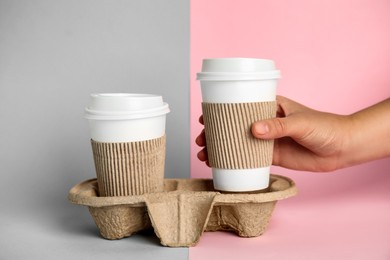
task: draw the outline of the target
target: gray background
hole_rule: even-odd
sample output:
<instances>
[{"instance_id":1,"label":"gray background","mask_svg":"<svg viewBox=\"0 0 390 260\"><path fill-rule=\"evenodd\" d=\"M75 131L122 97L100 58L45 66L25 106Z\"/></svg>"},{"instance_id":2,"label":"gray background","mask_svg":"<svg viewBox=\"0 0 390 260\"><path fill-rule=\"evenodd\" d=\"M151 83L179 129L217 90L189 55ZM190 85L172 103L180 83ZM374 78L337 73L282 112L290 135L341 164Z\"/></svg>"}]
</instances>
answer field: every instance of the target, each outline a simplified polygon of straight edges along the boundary
<instances>
[{"instance_id":1,"label":"gray background","mask_svg":"<svg viewBox=\"0 0 390 260\"><path fill-rule=\"evenodd\" d=\"M160 94L170 106L171 112L167 117L167 146L166 177L189 178L189 1L175 0L34 0L0 0L0 196L1 200L0 221L0 259L113 259L188 259L187 248L163 248L153 233L145 233L115 241L106 240L101 237L86 207L69 204L67 197L70 188L80 182L95 176L87 123L83 117L84 109L91 92L131 92Z\"/></svg>"}]
</instances>

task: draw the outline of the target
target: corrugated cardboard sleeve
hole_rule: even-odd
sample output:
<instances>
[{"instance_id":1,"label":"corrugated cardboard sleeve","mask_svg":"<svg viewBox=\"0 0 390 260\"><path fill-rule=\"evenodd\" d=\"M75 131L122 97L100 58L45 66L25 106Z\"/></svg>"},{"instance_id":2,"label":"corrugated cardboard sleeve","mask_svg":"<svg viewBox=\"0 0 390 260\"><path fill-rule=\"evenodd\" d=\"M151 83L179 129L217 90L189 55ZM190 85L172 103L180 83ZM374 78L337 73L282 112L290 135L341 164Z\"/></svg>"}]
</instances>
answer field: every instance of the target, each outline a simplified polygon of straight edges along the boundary
<instances>
[{"instance_id":1,"label":"corrugated cardboard sleeve","mask_svg":"<svg viewBox=\"0 0 390 260\"><path fill-rule=\"evenodd\" d=\"M99 189L100 196L119 196L138 195L146 193L159 192L163 191L164 168L165 162L165 150L166 138L165 135L159 138L144 141L134 142L112 143L99 142L91 140L92 147Z\"/></svg>"},{"instance_id":2,"label":"corrugated cardboard sleeve","mask_svg":"<svg viewBox=\"0 0 390 260\"><path fill-rule=\"evenodd\" d=\"M208 159L211 167L226 169L247 169L260 168L270 166L272 162L273 140L262 140L254 138L251 132L251 126L253 122L260 120L272 118L276 116L276 101L271 102L235 103L202 103L202 107L208 156Z\"/></svg>"},{"instance_id":3,"label":"corrugated cardboard sleeve","mask_svg":"<svg viewBox=\"0 0 390 260\"><path fill-rule=\"evenodd\" d=\"M99 197L96 179L88 180L75 186L70 190L68 198L73 203L88 206L92 216L103 237L109 239L118 239L129 236L136 232L153 227L155 233L159 238L162 245L173 247L187 247L196 245L204 231L232 231L243 237L251 237L258 236L264 233L268 224L277 201L291 197L297 194L297 189L294 182L287 177L271 174L270 184L267 190L245 193L221 193L213 189L212 179L164 179L164 192L130 196L108 197Z\"/></svg>"}]
</instances>

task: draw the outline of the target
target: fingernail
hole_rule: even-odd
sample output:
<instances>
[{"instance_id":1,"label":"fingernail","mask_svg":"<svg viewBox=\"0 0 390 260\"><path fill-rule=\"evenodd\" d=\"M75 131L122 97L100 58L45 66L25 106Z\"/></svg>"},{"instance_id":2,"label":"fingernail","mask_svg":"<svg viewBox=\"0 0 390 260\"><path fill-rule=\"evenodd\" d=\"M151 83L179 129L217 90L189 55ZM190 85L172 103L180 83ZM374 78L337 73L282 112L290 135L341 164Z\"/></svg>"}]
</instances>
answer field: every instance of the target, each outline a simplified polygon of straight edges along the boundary
<instances>
[{"instance_id":1,"label":"fingernail","mask_svg":"<svg viewBox=\"0 0 390 260\"><path fill-rule=\"evenodd\" d=\"M267 124L262 123L259 123L255 124L255 133L259 135L263 135L268 133L269 132L269 128Z\"/></svg>"}]
</instances>

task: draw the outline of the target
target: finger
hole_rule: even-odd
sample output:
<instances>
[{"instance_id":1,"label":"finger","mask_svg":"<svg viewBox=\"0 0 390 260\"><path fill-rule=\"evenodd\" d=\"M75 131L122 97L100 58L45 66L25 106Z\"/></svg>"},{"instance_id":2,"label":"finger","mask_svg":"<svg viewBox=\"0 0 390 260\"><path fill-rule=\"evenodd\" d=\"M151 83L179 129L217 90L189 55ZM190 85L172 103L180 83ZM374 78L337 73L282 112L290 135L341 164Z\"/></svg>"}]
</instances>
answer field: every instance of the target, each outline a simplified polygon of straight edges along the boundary
<instances>
[{"instance_id":1,"label":"finger","mask_svg":"<svg viewBox=\"0 0 390 260\"><path fill-rule=\"evenodd\" d=\"M287 98L281 96L277 96L278 111L278 115L282 115L285 117L278 117L266 120L258 121L253 123L251 129L253 136L257 138L266 139L274 139L289 136L299 138L303 135L306 128L308 122L306 116L300 116L300 112L307 111L311 111L311 109L304 106L298 103Z\"/></svg>"},{"instance_id":2,"label":"finger","mask_svg":"<svg viewBox=\"0 0 390 260\"><path fill-rule=\"evenodd\" d=\"M205 161L205 162L207 166L211 168L210 164L208 160Z\"/></svg>"},{"instance_id":3,"label":"finger","mask_svg":"<svg viewBox=\"0 0 390 260\"><path fill-rule=\"evenodd\" d=\"M205 162L205 164L209 167L211 167L208 159L207 150L205 147L204 149L203 149L199 152L197 156L200 161Z\"/></svg>"},{"instance_id":4,"label":"finger","mask_svg":"<svg viewBox=\"0 0 390 260\"><path fill-rule=\"evenodd\" d=\"M301 120L295 120L295 117L291 116L292 117L279 118L275 118L266 120L258 121L252 124L251 130L254 137L262 139L275 139L288 136L293 137L297 137L302 130L303 125L302 122L298 122Z\"/></svg>"},{"instance_id":5,"label":"finger","mask_svg":"<svg viewBox=\"0 0 390 260\"><path fill-rule=\"evenodd\" d=\"M304 110L309 110L311 109L299 103L287 98L283 96L278 96L276 97L277 107L277 116L280 117L286 117L294 113L300 112Z\"/></svg>"},{"instance_id":6,"label":"finger","mask_svg":"<svg viewBox=\"0 0 390 260\"><path fill-rule=\"evenodd\" d=\"M202 114L199 118L199 124L200 122L203 126L204 124L203 116Z\"/></svg>"},{"instance_id":7,"label":"finger","mask_svg":"<svg viewBox=\"0 0 390 260\"><path fill-rule=\"evenodd\" d=\"M197 145L202 147L206 146L206 141L204 128L202 131L197 137L195 141Z\"/></svg>"},{"instance_id":8,"label":"finger","mask_svg":"<svg viewBox=\"0 0 390 260\"><path fill-rule=\"evenodd\" d=\"M280 105L281 100L285 97L279 96L276 97L277 108L276 117L284 117L286 116L281 106Z\"/></svg>"},{"instance_id":9,"label":"finger","mask_svg":"<svg viewBox=\"0 0 390 260\"><path fill-rule=\"evenodd\" d=\"M206 148L202 149L202 150L198 152L197 156L199 160L204 162L208 160L207 149Z\"/></svg>"}]
</instances>

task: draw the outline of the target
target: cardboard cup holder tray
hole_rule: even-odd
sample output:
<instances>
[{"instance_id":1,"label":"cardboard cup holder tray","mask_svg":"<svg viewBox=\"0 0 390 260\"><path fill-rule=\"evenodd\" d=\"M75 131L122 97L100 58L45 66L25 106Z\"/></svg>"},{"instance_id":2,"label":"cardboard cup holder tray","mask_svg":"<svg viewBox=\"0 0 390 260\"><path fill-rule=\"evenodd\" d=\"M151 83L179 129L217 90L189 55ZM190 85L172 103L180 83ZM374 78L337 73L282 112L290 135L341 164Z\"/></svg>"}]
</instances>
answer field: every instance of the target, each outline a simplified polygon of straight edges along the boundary
<instances>
[{"instance_id":1,"label":"cardboard cup holder tray","mask_svg":"<svg viewBox=\"0 0 390 260\"><path fill-rule=\"evenodd\" d=\"M68 198L72 203L87 206L102 236L107 239L122 239L142 230L153 228L162 245L173 247L186 247L196 245L204 231L228 231L233 232L242 237L255 237L263 234L268 224L277 201L291 197L297 194L297 189L295 183L287 177L271 174L270 185L266 190L246 193L227 193L214 190L212 179L164 179L164 192L130 196L108 197L99 197L96 179L88 180L76 185L70 190Z\"/></svg>"}]
</instances>

